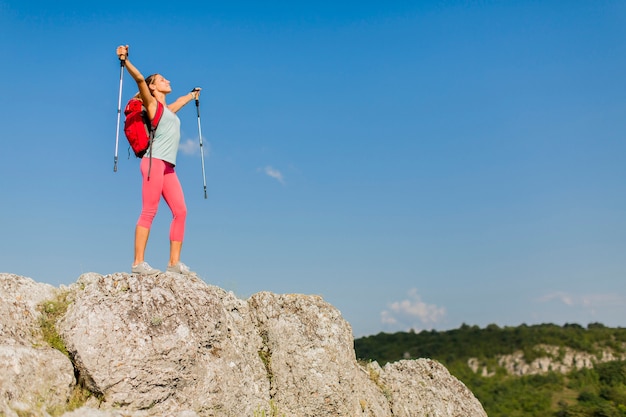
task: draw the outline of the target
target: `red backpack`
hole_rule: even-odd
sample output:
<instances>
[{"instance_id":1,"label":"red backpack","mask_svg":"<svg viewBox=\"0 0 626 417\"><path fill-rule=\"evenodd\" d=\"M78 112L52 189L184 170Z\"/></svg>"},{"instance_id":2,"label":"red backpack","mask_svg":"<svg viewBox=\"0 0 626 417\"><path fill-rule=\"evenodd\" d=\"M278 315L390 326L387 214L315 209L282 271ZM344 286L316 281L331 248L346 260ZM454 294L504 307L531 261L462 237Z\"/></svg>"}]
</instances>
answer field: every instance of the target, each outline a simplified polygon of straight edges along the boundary
<instances>
[{"instance_id":1,"label":"red backpack","mask_svg":"<svg viewBox=\"0 0 626 417\"><path fill-rule=\"evenodd\" d=\"M148 114L141 100L137 98L132 98L127 104L124 111L125 116L124 129L125 134L132 149L136 156L140 158L144 156L148 148L151 144L157 127L163 113L163 104L157 101L157 110L154 119L150 121Z\"/></svg>"}]
</instances>

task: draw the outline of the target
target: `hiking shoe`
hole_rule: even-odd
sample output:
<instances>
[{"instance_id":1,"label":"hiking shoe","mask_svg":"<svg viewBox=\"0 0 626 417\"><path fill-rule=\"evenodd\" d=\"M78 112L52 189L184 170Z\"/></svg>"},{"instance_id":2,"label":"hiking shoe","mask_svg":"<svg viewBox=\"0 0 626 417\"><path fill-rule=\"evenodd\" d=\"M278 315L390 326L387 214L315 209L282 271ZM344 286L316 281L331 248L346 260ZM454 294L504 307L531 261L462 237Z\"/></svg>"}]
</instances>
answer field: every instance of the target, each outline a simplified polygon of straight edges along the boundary
<instances>
[{"instance_id":1,"label":"hiking shoe","mask_svg":"<svg viewBox=\"0 0 626 417\"><path fill-rule=\"evenodd\" d=\"M161 271L152 267L145 261L131 267L131 272L134 273L142 275L155 275L160 273Z\"/></svg>"},{"instance_id":2,"label":"hiking shoe","mask_svg":"<svg viewBox=\"0 0 626 417\"><path fill-rule=\"evenodd\" d=\"M177 264L170 266L167 267L167 272L175 273L183 275L195 276L197 274L196 273L190 270L188 266L181 262L178 262Z\"/></svg>"}]
</instances>

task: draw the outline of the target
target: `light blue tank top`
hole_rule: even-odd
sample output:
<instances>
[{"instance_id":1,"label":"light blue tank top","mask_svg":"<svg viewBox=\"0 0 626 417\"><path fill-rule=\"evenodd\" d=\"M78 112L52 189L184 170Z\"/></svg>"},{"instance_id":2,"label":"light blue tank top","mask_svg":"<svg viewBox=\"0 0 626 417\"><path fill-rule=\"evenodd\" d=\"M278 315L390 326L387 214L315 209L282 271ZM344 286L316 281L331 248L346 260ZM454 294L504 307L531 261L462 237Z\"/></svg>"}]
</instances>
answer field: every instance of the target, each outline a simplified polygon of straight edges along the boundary
<instances>
[{"instance_id":1,"label":"light blue tank top","mask_svg":"<svg viewBox=\"0 0 626 417\"><path fill-rule=\"evenodd\" d=\"M180 120L177 115L170 110L165 105L163 114L155 132L152 149L152 157L160 159L170 163L176 166L176 160L180 139ZM147 158L150 157L150 150L149 148L143 158Z\"/></svg>"}]
</instances>

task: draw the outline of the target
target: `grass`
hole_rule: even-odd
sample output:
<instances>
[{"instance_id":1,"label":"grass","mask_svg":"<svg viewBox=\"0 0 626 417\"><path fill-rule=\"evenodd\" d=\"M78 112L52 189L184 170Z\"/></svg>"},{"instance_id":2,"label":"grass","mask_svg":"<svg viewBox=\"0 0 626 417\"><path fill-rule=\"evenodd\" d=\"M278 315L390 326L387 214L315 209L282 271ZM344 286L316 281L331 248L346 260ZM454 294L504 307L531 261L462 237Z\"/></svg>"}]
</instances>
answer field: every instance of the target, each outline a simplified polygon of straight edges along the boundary
<instances>
[{"instance_id":1,"label":"grass","mask_svg":"<svg viewBox=\"0 0 626 417\"><path fill-rule=\"evenodd\" d=\"M369 378L381 391L385 397L388 402L392 400L392 394L389 388L381 381L380 377L380 373L366 362L361 361L360 364L366 368Z\"/></svg>"},{"instance_id":2,"label":"grass","mask_svg":"<svg viewBox=\"0 0 626 417\"><path fill-rule=\"evenodd\" d=\"M57 330L56 324L66 313L71 302L69 298L69 291L65 291L57 294L55 298L51 300L47 300L39 304L38 309L40 313L39 324L40 330L44 341L51 347L59 351L72 360L64 342ZM77 383L73 388L67 401L65 407L54 407L47 410L50 415L54 417L59 416L65 413L79 408L85 404L89 398L96 395L81 383Z\"/></svg>"},{"instance_id":3,"label":"grass","mask_svg":"<svg viewBox=\"0 0 626 417\"><path fill-rule=\"evenodd\" d=\"M254 411L254 417L285 417L284 413L281 414L277 406L273 400L270 400L269 405L269 415L268 412L264 409L258 409Z\"/></svg>"},{"instance_id":4,"label":"grass","mask_svg":"<svg viewBox=\"0 0 626 417\"><path fill-rule=\"evenodd\" d=\"M38 307L40 314L39 324L42 336L45 342L51 347L61 352L69 358L69 354L63 340L57 331L56 324L59 319L64 316L70 303L69 298L69 292L60 292L55 299L42 302Z\"/></svg>"}]
</instances>

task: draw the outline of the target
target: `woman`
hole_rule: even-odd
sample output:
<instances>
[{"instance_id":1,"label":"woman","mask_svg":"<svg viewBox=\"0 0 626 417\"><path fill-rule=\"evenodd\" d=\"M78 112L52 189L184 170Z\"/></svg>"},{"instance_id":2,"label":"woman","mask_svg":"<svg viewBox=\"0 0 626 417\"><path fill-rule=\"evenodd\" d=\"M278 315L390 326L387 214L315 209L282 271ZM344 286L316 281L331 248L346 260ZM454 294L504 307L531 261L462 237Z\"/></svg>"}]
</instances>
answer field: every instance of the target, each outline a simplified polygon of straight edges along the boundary
<instances>
[{"instance_id":1,"label":"woman","mask_svg":"<svg viewBox=\"0 0 626 417\"><path fill-rule=\"evenodd\" d=\"M180 259L187 211L182 188L174 169L180 138L180 121L175 113L188 103L198 98L201 89L195 89L191 92L179 98L171 104L166 104L166 95L171 92L170 82L159 74L154 74L144 79L143 75L128 59L129 46L117 46L117 57L123 61L128 72L138 84L139 94L151 120L155 117L157 109L157 101L163 104L164 110L153 139L151 169L149 160L150 150L143 157L140 164L142 176L142 209L135 232L134 261L131 268L132 273L152 275L162 272L148 265L144 258L151 225L157 210L162 195L172 212L173 218L170 228L170 258L166 271L187 275L195 275Z\"/></svg>"}]
</instances>

